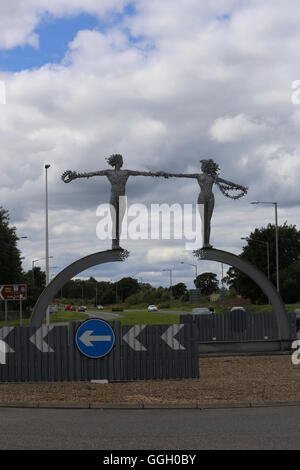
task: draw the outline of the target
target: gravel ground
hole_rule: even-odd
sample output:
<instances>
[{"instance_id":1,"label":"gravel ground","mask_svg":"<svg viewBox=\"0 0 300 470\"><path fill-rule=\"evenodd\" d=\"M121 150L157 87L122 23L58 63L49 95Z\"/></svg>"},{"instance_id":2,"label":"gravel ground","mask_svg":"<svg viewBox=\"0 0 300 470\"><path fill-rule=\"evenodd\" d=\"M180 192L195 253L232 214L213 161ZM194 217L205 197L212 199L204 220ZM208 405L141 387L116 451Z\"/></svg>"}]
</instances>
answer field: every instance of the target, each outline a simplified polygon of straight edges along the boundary
<instances>
[{"instance_id":1,"label":"gravel ground","mask_svg":"<svg viewBox=\"0 0 300 470\"><path fill-rule=\"evenodd\" d=\"M85 383L15 384L0 384L0 404L24 402L31 403L85 403L172 404L221 404L258 402L256 403L289 402L300 401L300 366L292 365L290 355L281 355L279 356L232 356L228 357L200 358L200 379L164 381L143 381L128 383L95 384Z\"/></svg>"}]
</instances>

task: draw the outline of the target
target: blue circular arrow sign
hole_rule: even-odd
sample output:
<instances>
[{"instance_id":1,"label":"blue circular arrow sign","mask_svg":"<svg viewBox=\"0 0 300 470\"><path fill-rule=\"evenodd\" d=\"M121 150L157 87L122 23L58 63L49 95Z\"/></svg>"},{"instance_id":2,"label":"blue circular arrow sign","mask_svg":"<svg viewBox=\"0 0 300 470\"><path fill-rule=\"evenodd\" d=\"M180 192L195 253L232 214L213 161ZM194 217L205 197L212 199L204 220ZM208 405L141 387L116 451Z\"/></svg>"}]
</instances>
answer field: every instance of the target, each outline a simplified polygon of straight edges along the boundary
<instances>
[{"instance_id":1,"label":"blue circular arrow sign","mask_svg":"<svg viewBox=\"0 0 300 470\"><path fill-rule=\"evenodd\" d=\"M76 332L75 339L77 347L82 354L90 358L100 358L106 356L112 349L114 345L115 341L115 335L113 330L110 324L103 320L97 319L89 319L80 325Z\"/></svg>"}]
</instances>

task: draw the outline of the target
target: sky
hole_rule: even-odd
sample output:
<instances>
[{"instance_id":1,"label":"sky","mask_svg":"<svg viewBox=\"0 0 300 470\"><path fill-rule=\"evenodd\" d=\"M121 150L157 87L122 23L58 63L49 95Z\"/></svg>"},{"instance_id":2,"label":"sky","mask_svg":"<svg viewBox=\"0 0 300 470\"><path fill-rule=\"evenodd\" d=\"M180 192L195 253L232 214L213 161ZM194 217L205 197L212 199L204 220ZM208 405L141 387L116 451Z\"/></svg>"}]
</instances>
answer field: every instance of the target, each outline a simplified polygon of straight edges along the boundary
<instances>
[{"instance_id":1,"label":"sky","mask_svg":"<svg viewBox=\"0 0 300 470\"><path fill-rule=\"evenodd\" d=\"M123 0L11 0L0 4L0 98L5 85L5 103L0 99L0 205L8 209L19 236L29 237L19 241L24 269L30 269L32 260L44 257L44 165L49 162L49 206L51 275L82 256L108 248L109 244L96 238L97 206L109 200L109 184L104 177L75 181L66 186L59 177L65 170L92 171L107 168L105 157L113 153L123 153L126 168L138 170L182 172L200 172L200 158L213 158L220 165L222 177L250 187L247 197L237 201L228 200L215 188L216 204L212 226L212 243L215 247L239 254L243 243L240 238L274 220L273 207L249 205L252 200L279 201L279 221L299 225L300 174L300 105L292 102L293 82L300 79L298 44L300 40L300 5L296 0L285 1L231 0L128 1ZM81 275L115 280L126 275L142 277L144 282L169 285L168 269L173 269L173 282L185 282L192 287L193 267L179 262L195 263L192 253L185 250L185 240L147 241L124 241L123 246L131 252L127 262L97 267ZM127 192L130 203L196 203L200 191L195 180L136 177L128 180ZM198 262L198 272L213 270L220 276L221 267L213 263Z\"/></svg>"}]
</instances>

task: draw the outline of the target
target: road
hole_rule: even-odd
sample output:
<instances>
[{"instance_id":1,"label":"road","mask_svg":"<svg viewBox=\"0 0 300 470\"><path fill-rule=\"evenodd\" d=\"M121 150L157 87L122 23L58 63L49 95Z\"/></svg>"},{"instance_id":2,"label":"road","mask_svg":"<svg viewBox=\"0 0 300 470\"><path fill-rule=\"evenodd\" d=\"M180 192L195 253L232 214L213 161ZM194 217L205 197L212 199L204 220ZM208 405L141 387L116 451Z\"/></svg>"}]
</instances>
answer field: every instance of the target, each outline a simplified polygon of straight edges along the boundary
<instances>
[{"instance_id":1,"label":"road","mask_svg":"<svg viewBox=\"0 0 300 470\"><path fill-rule=\"evenodd\" d=\"M118 320L120 317L120 315L109 312L103 311L86 311L85 314L87 314L89 318L96 318L105 320L109 321L110 320Z\"/></svg>"},{"instance_id":2,"label":"road","mask_svg":"<svg viewBox=\"0 0 300 470\"><path fill-rule=\"evenodd\" d=\"M300 449L300 406L283 407L206 410L79 410L22 409L0 408L0 449L106 449L146 449L153 450L178 449Z\"/></svg>"}]
</instances>

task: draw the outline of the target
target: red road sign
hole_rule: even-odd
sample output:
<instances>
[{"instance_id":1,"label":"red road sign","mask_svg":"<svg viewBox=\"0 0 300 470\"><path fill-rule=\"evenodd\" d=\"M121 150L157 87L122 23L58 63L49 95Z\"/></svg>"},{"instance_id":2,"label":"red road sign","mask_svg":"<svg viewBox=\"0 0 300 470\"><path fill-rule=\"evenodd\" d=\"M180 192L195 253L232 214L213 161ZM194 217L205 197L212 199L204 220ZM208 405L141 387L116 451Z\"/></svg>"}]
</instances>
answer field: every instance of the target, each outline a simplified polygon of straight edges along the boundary
<instances>
[{"instance_id":1,"label":"red road sign","mask_svg":"<svg viewBox=\"0 0 300 470\"><path fill-rule=\"evenodd\" d=\"M26 300L27 298L27 285L25 284L11 284L7 285L0 285L0 299L3 300L21 300L19 299Z\"/></svg>"}]
</instances>

